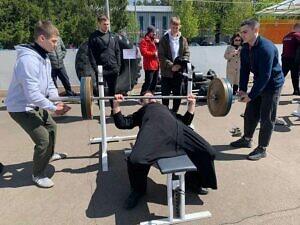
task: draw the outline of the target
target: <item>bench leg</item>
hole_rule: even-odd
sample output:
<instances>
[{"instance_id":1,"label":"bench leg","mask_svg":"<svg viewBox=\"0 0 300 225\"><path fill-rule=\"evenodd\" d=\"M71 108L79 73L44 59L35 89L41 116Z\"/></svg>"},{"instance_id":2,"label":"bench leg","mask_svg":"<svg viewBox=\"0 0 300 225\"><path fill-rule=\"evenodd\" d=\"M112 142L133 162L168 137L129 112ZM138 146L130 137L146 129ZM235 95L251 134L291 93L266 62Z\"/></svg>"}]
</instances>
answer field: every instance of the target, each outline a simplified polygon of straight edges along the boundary
<instances>
[{"instance_id":1,"label":"bench leg","mask_svg":"<svg viewBox=\"0 0 300 225\"><path fill-rule=\"evenodd\" d=\"M174 174L179 176L179 186L173 186L172 174L167 174L167 193L168 205L169 217L158 220L156 220L141 222L140 225L149 225L170 224L174 224L201 219L207 218L211 217L211 212L207 211L198 212L190 214L185 214L185 177L184 179L185 172L179 172L181 173L176 173ZM175 203L175 211L179 210L179 217L174 218L173 209L174 211L173 198L173 187L175 190L175 201L179 199L180 203L176 202Z\"/></svg>"}]
</instances>

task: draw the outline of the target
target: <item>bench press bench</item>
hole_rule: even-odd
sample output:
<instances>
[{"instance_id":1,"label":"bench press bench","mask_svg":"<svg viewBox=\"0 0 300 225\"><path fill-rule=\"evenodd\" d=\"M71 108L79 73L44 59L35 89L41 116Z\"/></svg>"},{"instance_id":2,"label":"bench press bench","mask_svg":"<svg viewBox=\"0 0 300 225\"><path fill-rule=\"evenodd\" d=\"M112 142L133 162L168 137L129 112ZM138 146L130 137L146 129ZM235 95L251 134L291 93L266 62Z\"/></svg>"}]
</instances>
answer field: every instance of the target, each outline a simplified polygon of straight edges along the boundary
<instances>
[{"instance_id":1,"label":"bench press bench","mask_svg":"<svg viewBox=\"0 0 300 225\"><path fill-rule=\"evenodd\" d=\"M168 224L181 223L189 221L211 217L211 213L208 211L198 212L190 214L185 214L185 173L189 171L195 171L196 167L188 157L186 154L181 156L167 158L158 159L157 164L161 174L167 174L167 197L168 201L169 217L158 220L147 221L139 223L142 225L146 225L155 224L155 225L162 224ZM174 199L173 196L173 189L174 191ZM174 179L175 176L178 179Z\"/></svg>"}]
</instances>

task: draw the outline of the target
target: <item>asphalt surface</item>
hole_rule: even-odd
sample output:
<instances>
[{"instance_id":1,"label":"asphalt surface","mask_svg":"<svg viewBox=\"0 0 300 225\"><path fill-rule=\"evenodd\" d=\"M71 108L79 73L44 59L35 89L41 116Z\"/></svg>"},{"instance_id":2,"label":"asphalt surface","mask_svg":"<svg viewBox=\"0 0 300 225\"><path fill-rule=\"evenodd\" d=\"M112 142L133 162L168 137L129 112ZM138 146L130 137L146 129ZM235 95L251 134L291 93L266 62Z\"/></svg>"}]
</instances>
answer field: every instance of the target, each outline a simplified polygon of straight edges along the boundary
<instances>
[{"instance_id":1,"label":"asphalt surface","mask_svg":"<svg viewBox=\"0 0 300 225\"><path fill-rule=\"evenodd\" d=\"M157 219L168 215L165 176L161 175L157 169L153 167L150 172L148 180L148 191L146 196L142 198L137 207L129 211L123 209L122 205L130 190L126 167L124 150L130 149L134 141L128 141L108 143L109 171L103 173L99 161L99 144L88 145L89 139L100 136L99 112L94 104L95 119L91 120L81 120L79 104L71 104L72 109L67 115L55 118L58 125L56 151L69 153L67 159L50 163L46 172L52 179L56 185L50 189L41 189L32 184L31 177L32 166L33 144L27 135L9 116L4 106L0 106L0 160L5 166L4 171L0 176L0 225L129 225L153 219ZM297 105L291 104L291 100L300 100L300 96L292 96L291 80L288 78L282 93L278 110L278 118L286 122L286 126L276 126L267 154L267 158L255 162L246 160L246 156L252 150L247 148L233 149L228 144L238 137L231 137L230 129L237 127L243 129L243 118L239 115L244 112L245 104L237 102L233 104L230 112L226 117L214 118L208 112L207 106L202 103L197 106L194 122L195 130L212 144L218 153L215 163L219 188L211 191L207 196L200 196L187 192L186 197L186 209L187 213L209 210L212 214L211 218L190 222L184 224L228 225L300 225L300 143L299 139L300 119L290 114L297 109ZM137 129L131 130L119 130L114 127L112 119L107 117L107 136L137 134ZM121 107L125 115L137 110L140 106L132 102L127 102ZM255 134L254 143L257 144L258 129ZM187 107L183 104L180 109L183 113ZM106 115L110 115L110 109L106 106Z\"/></svg>"}]
</instances>

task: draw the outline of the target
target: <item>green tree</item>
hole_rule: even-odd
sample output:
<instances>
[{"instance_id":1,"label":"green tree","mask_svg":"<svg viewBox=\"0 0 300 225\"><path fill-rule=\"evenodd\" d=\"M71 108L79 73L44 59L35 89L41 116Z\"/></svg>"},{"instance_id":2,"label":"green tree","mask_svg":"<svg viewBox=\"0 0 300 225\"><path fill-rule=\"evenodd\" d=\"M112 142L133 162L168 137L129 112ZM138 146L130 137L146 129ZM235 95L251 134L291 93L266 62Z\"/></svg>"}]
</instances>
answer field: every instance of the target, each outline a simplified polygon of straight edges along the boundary
<instances>
[{"instance_id":1,"label":"green tree","mask_svg":"<svg viewBox=\"0 0 300 225\"><path fill-rule=\"evenodd\" d=\"M165 6L169 6L170 4L170 0L160 0L160 5Z\"/></svg>"},{"instance_id":2,"label":"green tree","mask_svg":"<svg viewBox=\"0 0 300 225\"><path fill-rule=\"evenodd\" d=\"M128 21L128 13L126 12L126 8L128 4L128 0L110 0L109 3L110 15L111 29L113 32L117 32L124 28L127 25ZM93 11L95 15L95 22L96 20L97 15L106 15L106 1L104 0L90 0L89 2L90 6Z\"/></svg>"},{"instance_id":3,"label":"green tree","mask_svg":"<svg viewBox=\"0 0 300 225\"><path fill-rule=\"evenodd\" d=\"M144 3L140 0L137 0L136 3L136 5L142 5Z\"/></svg>"},{"instance_id":4,"label":"green tree","mask_svg":"<svg viewBox=\"0 0 300 225\"><path fill-rule=\"evenodd\" d=\"M137 41L137 36L138 36L140 31L139 30L139 26L134 13L129 13L128 16L128 23L126 27L127 35L130 41L134 43Z\"/></svg>"},{"instance_id":5,"label":"green tree","mask_svg":"<svg viewBox=\"0 0 300 225\"><path fill-rule=\"evenodd\" d=\"M174 14L180 17L181 23L181 31L184 36L189 39L194 37L198 35L199 33L199 19L197 15L196 10L192 1L173 1L172 6Z\"/></svg>"},{"instance_id":6,"label":"green tree","mask_svg":"<svg viewBox=\"0 0 300 225\"><path fill-rule=\"evenodd\" d=\"M32 28L37 18L41 17L41 12L40 8L36 5L26 0L0 0L0 41L1 45L5 48L11 49L14 45L27 42L31 39Z\"/></svg>"},{"instance_id":7,"label":"green tree","mask_svg":"<svg viewBox=\"0 0 300 225\"><path fill-rule=\"evenodd\" d=\"M253 11L251 2L248 0L231 0L223 1L217 0L219 1L207 2L197 2L196 6L199 18L200 18L200 32L201 36L208 38L214 37L216 44L222 39L230 36L239 29L239 26L242 21L250 17L253 17Z\"/></svg>"}]
</instances>

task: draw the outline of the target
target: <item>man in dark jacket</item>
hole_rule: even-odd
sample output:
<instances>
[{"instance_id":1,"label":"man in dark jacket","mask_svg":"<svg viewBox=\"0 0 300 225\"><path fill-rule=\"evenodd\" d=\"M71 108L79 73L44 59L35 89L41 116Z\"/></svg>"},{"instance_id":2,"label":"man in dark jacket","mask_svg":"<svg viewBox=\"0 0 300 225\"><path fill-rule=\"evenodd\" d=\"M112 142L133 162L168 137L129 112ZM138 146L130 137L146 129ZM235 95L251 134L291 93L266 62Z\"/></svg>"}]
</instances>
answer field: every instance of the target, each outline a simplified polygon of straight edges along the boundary
<instances>
[{"instance_id":1,"label":"man in dark jacket","mask_svg":"<svg viewBox=\"0 0 300 225\"><path fill-rule=\"evenodd\" d=\"M64 64L64 60L66 53L66 49L64 44L61 38L59 37L58 43L56 48L53 52L49 53L48 54L49 57L51 62L51 69L52 67L51 74L54 83L57 89L57 77L60 79L64 87L66 96L76 96L76 93L72 91L71 85Z\"/></svg>"},{"instance_id":2,"label":"man in dark jacket","mask_svg":"<svg viewBox=\"0 0 300 225\"><path fill-rule=\"evenodd\" d=\"M184 116L172 113L166 106L158 103L153 99L143 99L141 108L130 116L123 116L118 103L123 101L123 95L115 95L114 106L114 121L116 126L120 129L131 129L138 126L139 130L135 144L127 161L128 173L132 191L126 200L124 206L127 210L136 206L140 197L145 194L147 186L147 176L151 165L161 158L172 157L187 154L197 168L197 172L186 172L186 186L198 194L207 194L206 188L210 188L217 189L217 183L214 165L215 154L214 150L210 144L188 126L192 122L195 108L195 96L191 95L187 97L189 103L188 110ZM151 92L146 92L145 96L152 96Z\"/></svg>"},{"instance_id":3,"label":"man in dark jacket","mask_svg":"<svg viewBox=\"0 0 300 225\"><path fill-rule=\"evenodd\" d=\"M143 65L145 72L145 81L141 89L141 95L142 95L147 91L154 92L155 90L158 79L159 71L159 66L158 53L155 41L156 35L156 31L154 26L150 26L147 28L147 32L145 36L140 42L140 48L141 54L143 57Z\"/></svg>"},{"instance_id":4,"label":"man in dark jacket","mask_svg":"<svg viewBox=\"0 0 300 225\"><path fill-rule=\"evenodd\" d=\"M239 94L241 97L241 101L247 103L244 118L244 136L240 139L231 143L231 146L236 147L243 147L252 148L252 137L259 121L260 121L260 127L258 145L248 156L248 160L257 160L266 157L266 148L269 144L276 119L276 112L282 87L284 83L284 78L278 57L278 51L275 45L270 41L258 35L259 29L259 22L253 19L249 19L242 23L240 29L241 35L245 44L243 45L240 56L241 58L240 83L239 82L240 89ZM252 72L254 76L254 80L253 85L249 93L247 93L248 84L250 72Z\"/></svg>"},{"instance_id":5,"label":"man in dark jacket","mask_svg":"<svg viewBox=\"0 0 300 225\"><path fill-rule=\"evenodd\" d=\"M295 61L297 49L300 48L300 23L296 23L292 32L289 32L283 39L282 63L282 69L285 77L290 70L294 92L293 90L293 95L300 95L299 86L299 62Z\"/></svg>"},{"instance_id":6,"label":"man in dark jacket","mask_svg":"<svg viewBox=\"0 0 300 225\"><path fill-rule=\"evenodd\" d=\"M162 95L169 96L172 90L173 95L181 95L182 91L182 82L183 78L180 72L178 71L182 68L179 64L175 65L174 61L177 57L182 59L189 60L190 53L187 40L181 35L180 31L180 18L175 16L171 18L170 23L170 30L163 36L159 42L158 57L159 57L161 72L161 87ZM174 99L172 111L176 113L179 109L181 101L181 99ZM169 99L163 99L162 102L164 105L169 106Z\"/></svg>"},{"instance_id":7,"label":"man in dark jacket","mask_svg":"<svg viewBox=\"0 0 300 225\"><path fill-rule=\"evenodd\" d=\"M109 31L110 22L108 18L104 15L97 17L99 30L95 31L90 35L88 43L90 56L90 60L93 65L93 67L97 72L97 66L102 64L103 68L103 77L108 87L108 95L113 96L116 91L116 83L118 75L120 71L121 62L120 55L120 50L117 37ZM112 108L112 99L110 102ZM98 81L98 77L96 74L96 78Z\"/></svg>"}]
</instances>

